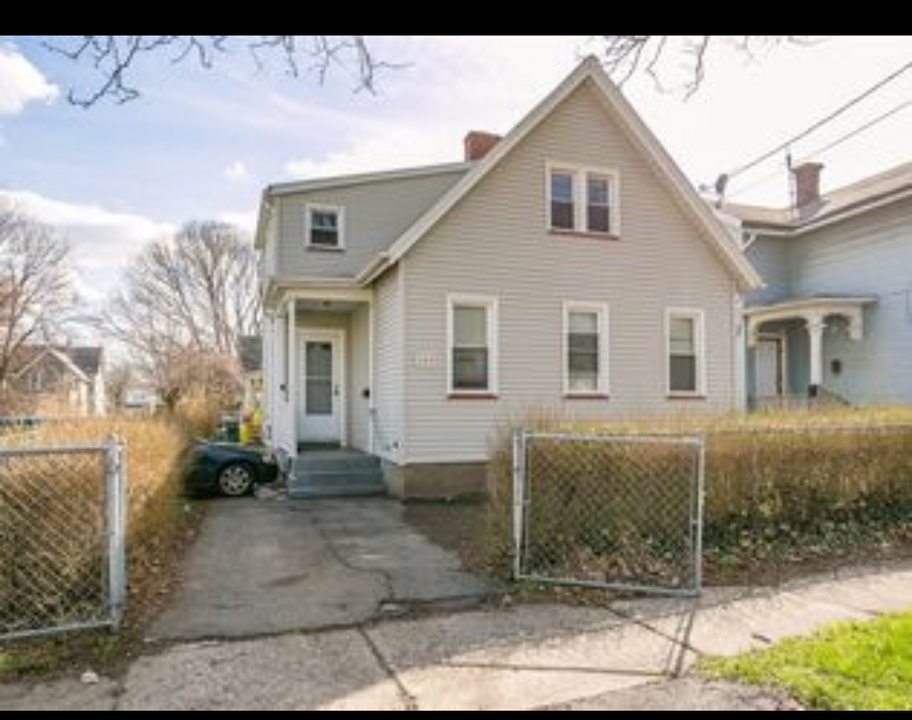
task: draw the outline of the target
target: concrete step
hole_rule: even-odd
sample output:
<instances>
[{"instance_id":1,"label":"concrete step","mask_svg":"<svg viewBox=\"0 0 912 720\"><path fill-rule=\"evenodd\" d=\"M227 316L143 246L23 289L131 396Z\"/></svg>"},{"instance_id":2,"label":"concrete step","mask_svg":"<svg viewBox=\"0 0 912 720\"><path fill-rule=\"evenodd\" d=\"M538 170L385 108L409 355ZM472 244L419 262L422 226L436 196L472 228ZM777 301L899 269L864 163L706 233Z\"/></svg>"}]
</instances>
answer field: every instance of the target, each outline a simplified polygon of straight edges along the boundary
<instances>
[{"instance_id":1,"label":"concrete step","mask_svg":"<svg viewBox=\"0 0 912 720\"><path fill-rule=\"evenodd\" d=\"M290 485L338 485L361 484L374 484L383 485L383 472L378 469L361 470L305 471L298 469L290 481Z\"/></svg>"},{"instance_id":2,"label":"concrete step","mask_svg":"<svg viewBox=\"0 0 912 720\"><path fill-rule=\"evenodd\" d=\"M306 474L314 472L367 472L372 471L381 472L381 462L378 457L359 453L328 452L324 453L306 453L298 456L295 462L295 468L296 474Z\"/></svg>"},{"instance_id":3,"label":"concrete step","mask_svg":"<svg viewBox=\"0 0 912 720\"><path fill-rule=\"evenodd\" d=\"M291 499L327 498L338 497L366 497L381 496L386 494L386 488L382 483L360 484L356 483L323 485L319 484L302 484L290 484L288 494Z\"/></svg>"}]
</instances>

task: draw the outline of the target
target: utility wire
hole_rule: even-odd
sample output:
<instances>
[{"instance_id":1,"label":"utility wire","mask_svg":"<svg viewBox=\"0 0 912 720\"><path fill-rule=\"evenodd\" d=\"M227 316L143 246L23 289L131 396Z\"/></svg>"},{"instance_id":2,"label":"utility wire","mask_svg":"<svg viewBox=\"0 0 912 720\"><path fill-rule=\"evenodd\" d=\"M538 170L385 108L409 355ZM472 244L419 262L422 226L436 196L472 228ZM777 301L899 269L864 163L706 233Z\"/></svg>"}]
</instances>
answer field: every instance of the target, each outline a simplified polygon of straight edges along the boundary
<instances>
[{"instance_id":1,"label":"utility wire","mask_svg":"<svg viewBox=\"0 0 912 720\"><path fill-rule=\"evenodd\" d=\"M809 153L796 162L799 164L830 150L861 134L908 108L912 106L912 100L907 100L829 143ZM734 198L758 187L765 185L774 179L779 178L782 169L781 167L728 194L728 198Z\"/></svg>"},{"instance_id":2,"label":"utility wire","mask_svg":"<svg viewBox=\"0 0 912 720\"><path fill-rule=\"evenodd\" d=\"M854 106L912 69L912 61L909 61L865 91L852 99L822 119L768 152L728 173L728 180L743 173L782 151L787 149L793 144L809 135L841 115Z\"/></svg>"},{"instance_id":3,"label":"utility wire","mask_svg":"<svg viewBox=\"0 0 912 720\"><path fill-rule=\"evenodd\" d=\"M871 120L863 125L803 157L800 162L804 161L828 151L836 147L895 115L909 107L912 107L912 100L908 100Z\"/></svg>"}]
</instances>

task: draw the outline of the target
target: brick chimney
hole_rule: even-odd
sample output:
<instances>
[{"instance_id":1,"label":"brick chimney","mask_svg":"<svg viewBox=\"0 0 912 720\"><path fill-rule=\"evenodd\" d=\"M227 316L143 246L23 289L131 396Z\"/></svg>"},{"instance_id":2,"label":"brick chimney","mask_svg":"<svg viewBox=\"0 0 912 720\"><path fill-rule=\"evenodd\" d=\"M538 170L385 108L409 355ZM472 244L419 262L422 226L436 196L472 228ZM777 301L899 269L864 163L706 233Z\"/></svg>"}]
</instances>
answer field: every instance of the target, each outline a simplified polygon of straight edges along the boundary
<instances>
[{"instance_id":1,"label":"brick chimney","mask_svg":"<svg viewBox=\"0 0 912 720\"><path fill-rule=\"evenodd\" d=\"M824 164L812 162L805 162L790 169L794 177L795 197L795 209L800 210L817 203L821 200L820 189L820 177Z\"/></svg>"},{"instance_id":2,"label":"brick chimney","mask_svg":"<svg viewBox=\"0 0 912 720\"><path fill-rule=\"evenodd\" d=\"M498 135L486 132L478 131L471 131L465 136L464 143L464 152L466 161L475 161L480 160L485 157L502 138Z\"/></svg>"}]
</instances>

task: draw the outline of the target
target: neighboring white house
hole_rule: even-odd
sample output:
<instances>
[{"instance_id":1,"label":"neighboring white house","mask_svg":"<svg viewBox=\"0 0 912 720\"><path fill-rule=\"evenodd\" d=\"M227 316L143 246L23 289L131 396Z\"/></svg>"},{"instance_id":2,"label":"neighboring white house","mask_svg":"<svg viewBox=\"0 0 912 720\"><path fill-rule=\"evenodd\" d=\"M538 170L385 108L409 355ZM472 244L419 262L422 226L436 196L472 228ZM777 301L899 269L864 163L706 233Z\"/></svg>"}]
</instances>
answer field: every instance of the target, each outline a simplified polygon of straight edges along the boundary
<instances>
[{"instance_id":1,"label":"neighboring white house","mask_svg":"<svg viewBox=\"0 0 912 720\"><path fill-rule=\"evenodd\" d=\"M741 294L759 287L761 281L734 241L594 59L590 57L504 137L470 132L465 142L465 163L274 185L264 191L257 233L265 301L264 363L266 383L265 431L275 450L292 457L303 443L336 443L382 457L389 490L398 496L446 493L479 482L496 430L536 409L590 419L740 408L743 398Z\"/></svg>"},{"instance_id":2,"label":"neighboring white house","mask_svg":"<svg viewBox=\"0 0 912 720\"><path fill-rule=\"evenodd\" d=\"M748 353L748 388L753 406L791 406L839 399L854 404L912 403L912 162L825 194L820 191L822 164L806 163L794 168L794 207L778 209L726 204L721 210L739 219L746 254L763 276L767 287L746 297Z\"/></svg>"},{"instance_id":3,"label":"neighboring white house","mask_svg":"<svg viewBox=\"0 0 912 720\"><path fill-rule=\"evenodd\" d=\"M30 406L30 413L42 416L104 416L107 411L104 374L103 351L102 347L72 347L41 345L28 345L21 348L13 355L12 386Z\"/></svg>"}]
</instances>

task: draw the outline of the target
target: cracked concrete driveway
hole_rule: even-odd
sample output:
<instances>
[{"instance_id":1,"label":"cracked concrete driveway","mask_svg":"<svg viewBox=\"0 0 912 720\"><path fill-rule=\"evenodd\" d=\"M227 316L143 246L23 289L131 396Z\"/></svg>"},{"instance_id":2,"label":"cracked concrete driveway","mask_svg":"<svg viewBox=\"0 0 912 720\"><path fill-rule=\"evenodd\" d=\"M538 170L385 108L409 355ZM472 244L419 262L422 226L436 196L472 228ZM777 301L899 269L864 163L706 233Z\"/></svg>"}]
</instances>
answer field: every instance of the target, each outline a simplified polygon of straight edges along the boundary
<instances>
[{"instance_id":1,"label":"cracked concrete driveway","mask_svg":"<svg viewBox=\"0 0 912 720\"><path fill-rule=\"evenodd\" d=\"M350 626L378 617L385 607L420 604L465 605L480 602L490 591L483 581L461 570L458 558L427 540L403 521L401 504L385 499L307 501L245 500L213 502L201 534L185 564L183 590L151 629L150 638L163 640L250 637L294 631Z\"/></svg>"}]
</instances>

